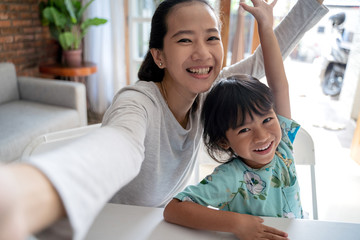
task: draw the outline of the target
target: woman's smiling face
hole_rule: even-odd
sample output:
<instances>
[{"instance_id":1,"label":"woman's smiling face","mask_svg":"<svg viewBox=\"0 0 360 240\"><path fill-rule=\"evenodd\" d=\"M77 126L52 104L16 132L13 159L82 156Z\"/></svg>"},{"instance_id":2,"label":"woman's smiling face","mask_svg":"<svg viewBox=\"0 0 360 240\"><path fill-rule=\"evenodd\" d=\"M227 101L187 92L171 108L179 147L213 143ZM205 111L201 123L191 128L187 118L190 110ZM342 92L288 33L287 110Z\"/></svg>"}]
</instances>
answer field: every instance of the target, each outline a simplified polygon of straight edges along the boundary
<instances>
[{"instance_id":1,"label":"woman's smiling face","mask_svg":"<svg viewBox=\"0 0 360 240\"><path fill-rule=\"evenodd\" d=\"M204 3L198 2L180 3L170 11L167 17L167 32L164 39L164 45L163 50L158 50L165 68L165 73L164 80L176 87L185 96L189 95L191 97L199 93L207 91L211 86L218 75L222 67L223 49L218 19L212 9Z\"/></svg>"}]
</instances>

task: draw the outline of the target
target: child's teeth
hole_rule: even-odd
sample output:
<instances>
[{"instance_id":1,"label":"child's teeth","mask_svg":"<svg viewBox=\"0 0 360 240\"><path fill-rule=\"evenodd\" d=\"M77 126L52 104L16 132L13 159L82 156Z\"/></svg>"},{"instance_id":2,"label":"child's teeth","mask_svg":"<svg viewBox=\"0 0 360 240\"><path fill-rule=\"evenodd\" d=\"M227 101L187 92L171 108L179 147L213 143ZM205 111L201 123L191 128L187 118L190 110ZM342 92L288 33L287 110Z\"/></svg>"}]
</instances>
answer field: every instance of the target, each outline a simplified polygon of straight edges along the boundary
<instances>
[{"instance_id":1,"label":"child's teeth","mask_svg":"<svg viewBox=\"0 0 360 240\"><path fill-rule=\"evenodd\" d=\"M266 147L262 148L256 149L256 151L261 151L265 150L269 147L271 143L269 143Z\"/></svg>"}]
</instances>

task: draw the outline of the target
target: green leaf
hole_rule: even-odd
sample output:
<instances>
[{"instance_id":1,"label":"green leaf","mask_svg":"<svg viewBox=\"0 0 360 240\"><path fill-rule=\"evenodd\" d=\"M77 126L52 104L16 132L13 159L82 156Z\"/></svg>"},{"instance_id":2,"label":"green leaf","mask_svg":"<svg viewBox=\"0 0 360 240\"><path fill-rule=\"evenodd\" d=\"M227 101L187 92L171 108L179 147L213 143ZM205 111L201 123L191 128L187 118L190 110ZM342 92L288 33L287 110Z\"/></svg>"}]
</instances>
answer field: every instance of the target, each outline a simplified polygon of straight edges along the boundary
<instances>
[{"instance_id":1,"label":"green leaf","mask_svg":"<svg viewBox=\"0 0 360 240\"><path fill-rule=\"evenodd\" d=\"M81 40L83 38L77 37L76 36L74 42L73 46L74 44L73 48L75 49L79 49L80 48Z\"/></svg>"},{"instance_id":2,"label":"green leaf","mask_svg":"<svg viewBox=\"0 0 360 240\"><path fill-rule=\"evenodd\" d=\"M75 23L73 24L77 23L77 19L75 14L75 10L73 5L71 1L72 0L64 0L65 5L68 12L71 18L72 23Z\"/></svg>"},{"instance_id":3,"label":"green leaf","mask_svg":"<svg viewBox=\"0 0 360 240\"><path fill-rule=\"evenodd\" d=\"M88 7L94 0L89 1L87 4L86 4L79 10L77 18L78 16L78 19L81 19L82 15Z\"/></svg>"},{"instance_id":4,"label":"green leaf","mask_svg":"<svg viewBox=\"0 0 360 240\"><path fill-rule=\"evenodd\" d=\"M88 19L84 21L81 25L81 28L84 32L88 27L92 26L96 26L101 25L106 23L107 21L106 19L98 18L95 17L95 18Z\"/></svg>"},{"instance_id":5,"label":"green leaf","mask_svg":"<svg viewBox=\"0 0 360 240\"><path fill-rule=\"evenodd\" d=\"M43 14L42 14L44 18L50 22L54 22L54 19L52 11L55 11L53 10L54 8L52 7L47 7L43 10Z\"/></svg>"},{"instance_id":6,"label":"green leaf","mask_svg":"<svg viewBox=\"0 0 360 240\"><path fill-rule=\"evenodd\" d=\"M243 198L243 199L247 200L245 199L248 199L247 193L246 193L245 189L241 188L239 188L238 191Z\"/></svg>"},{"instance_id":7,"label":"green leaf","mask_svg":"<svg viewBox=\"0 0 360 240\"><path fill-rule=\"evenodd\" d=\"M64 1L65 0L52 0L54 1L49 1L50 6L53 6L61 12L64 13L68 12L67 11Z\"/></svg>"},{"instance_id":8,"label":"green leaf","mask_svg":"<svg viewBox=\"0 0 360 240\"><path fill-rule=\"evenodd\" d=\"M79 13L82 7L82 3L81 2L76 0L72 0L72 3L74 7L75 13L75 15L77 19L78 23L82 21L81 15L79 18Z\"/></svg>"},{"instance_id":9,"label":"green leaf","mask_svg":"<svg viewBox=\"0 0 360 240\"><path fill-rule=\"evenodd\" d=\"M72 0L72 3L77 13L79 10L82 6L82 5L81 1L76 0Z\"/></svg>"},{"instance_id":10,"label":"green leaf","mask_svg":"<svg viewBox=\"0 0 360 240\"><path fill-rule=\"evenodd\" d=\"M275 188L279 188L281 186L281 182L276 176L272 176L271 183L271 185Z\"/></svg>"},{"instance_id":11,"label":"green leaf","mask_svg":"<svg viewBox=\"0 0 360 240\"><path fill-rule=\"evenodd\" d=\"M281 178L282 176L283 185L286 186L290 186L290 177L287 169L283 168L282 169L282 174Z\"/></svg>"},{"instance_id":12,"label":"green leaf","mask_svg":"<svg viewBox=\"0 0 360 240\"><path fill-rule=\"evenodd\" d=\"M59 40L60 44L64 50L68 50L72 49L72 46L75 40L75 39L74 35L70 32L65 32L59 35Z\"/></svg>"},{"instance_id":13,"label":"green leaf","mask_svg":"<svg viewBox=\"0 0 360 240\"><path fill-rule=\"evenodd\" d=\"M57 27L64 28L64 27L66 23L66 16L57 10L56 8L52 7L48 7L44 9L43 14L44 18L46 18L50 23L54 23Z\"/></svg>"},{"instance_id":14,"label":"green leaf","mask_svg":"<svg viewBox=\"0 0 360 240\"><path fill-rule=\"evenodd\" d=\"M266 200L266 197L265 196L261 194L260 196L259 194L259 198L262 200Z\"/></svg>"}]
</instances>

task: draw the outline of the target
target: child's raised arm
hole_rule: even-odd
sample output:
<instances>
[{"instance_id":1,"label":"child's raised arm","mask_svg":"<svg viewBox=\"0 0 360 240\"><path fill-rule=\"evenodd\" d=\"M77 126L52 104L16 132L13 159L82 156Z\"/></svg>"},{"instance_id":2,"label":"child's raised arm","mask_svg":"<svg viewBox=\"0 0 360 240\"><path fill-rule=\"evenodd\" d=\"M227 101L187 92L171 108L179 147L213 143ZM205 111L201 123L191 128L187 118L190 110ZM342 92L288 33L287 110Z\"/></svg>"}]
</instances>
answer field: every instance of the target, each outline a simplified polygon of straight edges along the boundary
<instances>
[{"instance_id":1,"label":"child's raised arm","mask_svg":"<svg viewBox=\"0 0 360 240\"><path fill-rule=\"evenodd\" d=\"M283 61L277 39L273 30L273 8L277 1L275 0L272 3L268 4L261 0L252 0L254 7L249 6L244 3L240 3L243 8L254 16L258 23L258 28L264 61L265 73L268 84L272 91L274 96L276 113L281 115L290 119L291 117L289 93L289 88L284 68Z\"/></svg>"}]
</instances>

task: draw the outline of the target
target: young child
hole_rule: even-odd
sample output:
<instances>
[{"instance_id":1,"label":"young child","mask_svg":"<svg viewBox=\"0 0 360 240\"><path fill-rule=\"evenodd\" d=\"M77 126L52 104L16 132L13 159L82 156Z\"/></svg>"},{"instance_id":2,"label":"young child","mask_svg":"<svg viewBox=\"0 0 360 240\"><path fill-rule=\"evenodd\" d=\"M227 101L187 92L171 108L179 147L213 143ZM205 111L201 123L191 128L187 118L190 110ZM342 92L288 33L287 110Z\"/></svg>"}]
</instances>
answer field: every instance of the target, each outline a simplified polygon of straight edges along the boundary
<instances>
[{"instance_id":1,"label":"young child","mask_svg":"<svg viewBox=\"0 0 360 240\"><path fill-rule=\"evenodd\" d=\"M230 160L216 168L212 174L208 176L196 186L190 186L176 196L165 208L164 217L166 221L193 228L209 230L231 232L241 239L286 239L287 234L278 230L263 225L260 216L303 218L303 214L299 194L299 189L292 152L292 142L300 126L291 119L288 85L277 41L272 28L272 21L264 21L265 12L272 14L272 9L275 3L267 4L259 0L253 0L254 8L243 4L243 8L253 14L259 25L259 34L263 52L266 76L269 87L249 75L237 75L221 80L215 84L205 100L201 116L204 127L203 139L209 153L214 159L226 153L230 156Z\"/></svg>"}]
</instances>

